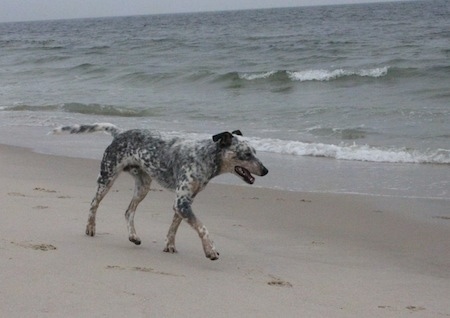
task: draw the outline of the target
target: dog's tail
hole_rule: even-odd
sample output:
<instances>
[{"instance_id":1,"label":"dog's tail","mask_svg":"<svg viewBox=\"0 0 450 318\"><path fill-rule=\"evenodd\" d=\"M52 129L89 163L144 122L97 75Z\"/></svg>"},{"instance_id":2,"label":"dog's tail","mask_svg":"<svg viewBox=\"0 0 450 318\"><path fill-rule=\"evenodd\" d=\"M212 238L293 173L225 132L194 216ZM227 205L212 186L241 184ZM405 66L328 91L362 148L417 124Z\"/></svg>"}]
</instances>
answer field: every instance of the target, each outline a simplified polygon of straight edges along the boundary
<instances>
[{"instance_id":1,"label":"dog's tail","mask_svg":"<svg viewBox=\"0 0 450 318\"><path fill-rule=\"evenodd\" d=\"M86 133L90 133L102 131L111 134L114 138L118 135L123 131L116 126L112 124L108 123L97 123L89 125L80 125L62 126L54 129L51 133L55 134L68 133L73 134Z\"/></svg>"}]
</instances>

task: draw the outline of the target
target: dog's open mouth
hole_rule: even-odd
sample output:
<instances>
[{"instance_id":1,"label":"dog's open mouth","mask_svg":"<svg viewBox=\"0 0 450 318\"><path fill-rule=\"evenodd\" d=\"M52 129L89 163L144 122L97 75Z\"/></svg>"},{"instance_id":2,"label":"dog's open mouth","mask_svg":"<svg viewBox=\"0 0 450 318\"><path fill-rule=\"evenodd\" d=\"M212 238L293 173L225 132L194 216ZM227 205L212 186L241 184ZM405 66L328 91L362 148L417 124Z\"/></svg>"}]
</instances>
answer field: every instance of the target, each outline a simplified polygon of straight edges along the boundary
<instances>
[{"instance_id":1,"label":"dog's open mouth","mask_svg":"<svg viewBox=\"0 0 450 318\"><path fill-rule=\"evenodd\" d=\"M255 180L255 179L248 170L240 166L235 166L235 171L243 180L249 184L253 184Z\"/></svg>"}]
</instances>

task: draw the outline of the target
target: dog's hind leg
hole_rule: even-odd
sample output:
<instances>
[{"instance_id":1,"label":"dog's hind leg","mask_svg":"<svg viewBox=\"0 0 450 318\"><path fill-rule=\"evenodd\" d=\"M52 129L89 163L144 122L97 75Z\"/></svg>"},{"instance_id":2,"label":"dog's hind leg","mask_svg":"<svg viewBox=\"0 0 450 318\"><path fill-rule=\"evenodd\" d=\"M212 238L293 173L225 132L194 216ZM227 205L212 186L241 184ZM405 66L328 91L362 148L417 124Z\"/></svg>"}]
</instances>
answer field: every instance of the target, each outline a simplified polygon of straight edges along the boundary
<instances>
[{"instance_id":1,"label":"dog's hind leg","mask_svg":"<svg viewBox=\"0 0 450 318\"><path fill-rule=\"evenodd\" d=\"M175 213L173 219L172 223L169 229L166 240L166 246L163 252L176 253L177 251L175 247L175 238L177 230L182 220L182 217L177 213Z\"/></svg>"},{"instance_id":2,"label":"dog's hind leg","mask_svg":"<svg viewBox=\"0 0 450 318\"><path fill-rule=\"evenodd\" d=\"M136 209L138 205L146 196L150 189L151 181L152 181L149 175L142 170L141 168L137 167L132 167L130 168L125 168L124 170L129 172L133 176L135 180L135 185L134 194L132 199L126 211L125 216L127 222L127 226L129 235L129 240L137 245L141 245L141 239L137 236L134 224L134 217Z\"/></svg>"},{"instance_id":3,"label":"dog's hind leg","mask_svg":"<svg viewBox=\"0 0 450 318\"><path fill-rule=\"evenodd\" d=\"M95 236L96 224L96 213L100 203L114 183L115 177L105 178L100 174L97 181L98 184L97 191L91 203L90 211L86 228L86 235L91 236Z\"/></svg>"}]
</instances>

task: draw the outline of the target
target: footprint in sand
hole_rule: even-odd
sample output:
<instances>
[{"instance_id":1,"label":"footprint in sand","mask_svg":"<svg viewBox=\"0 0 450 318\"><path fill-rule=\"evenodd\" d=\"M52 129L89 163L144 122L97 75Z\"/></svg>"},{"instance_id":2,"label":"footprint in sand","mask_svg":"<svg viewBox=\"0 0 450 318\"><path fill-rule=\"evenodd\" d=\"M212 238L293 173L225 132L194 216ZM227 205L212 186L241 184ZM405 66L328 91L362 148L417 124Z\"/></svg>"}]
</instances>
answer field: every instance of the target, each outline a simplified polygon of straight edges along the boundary
<instances>
[{"instance_id":1,"label":"footprint in sand","mask_svg":"<svg viewBox=\"0 0 450 318\"><path fill-rule=\"evenodd\" d=\"M49 193L55 193L58 191L54 190L51 190L39 187L36 187L32 190L37 191Z\"/></svg>"},{"instance_id":2,"label":"footprint in sand","mask_svg":"<svg viewBox=\"0 0 450 318\"><path fill-rule=\"evenodd\" d=\"M9 196L22 197L26 197L26 195L18 192L10 192L6 194Z\"/></svg>"},{"instance_id":3,"label":"footprint in sand","mask_svg":"<svg viewBox=\"0 0 450 318\"><path fill-rule=\"evenodd\" d=\"M59 191L47 189L42 187L36 187L32 190L45 193L56 193ZM61 199L68 199L72 197L65 195L61 195L56 198Z\"/></svg>"},{"instance_id":4,"label":"footprint in sand","mask_svg":"<svg viewBox=\"0 0 450 318\"><path fill-rule=\"evenodd\" d=\"M437 219L450 220L450 217L448 216L434 216L431 218Z\"/></svg>"},{"instance_id":5,"label":"footprint in sand","mask_svg":"<svg viewBox=\"0 0 450 318\"><path fill-rule=\"evenodd\" d=\"M19 243L15 242L12 242L10 243L20 247L27 248L35 250L46 251L55 250L57 249L54 245L42 243L40 244L35 244L23 242Z\"/></svg>"},{"instance_id":6,"label":"footprint in sand","mask_svg":"<svg viewBox=\"0 0 450 318\"><path fill-rule=\"evenodd\" d=\"M36 187L32 190L35 191L46 193L57 193L57 191L55 190L51 190L39 187ZM9 196L22 197L27 197L28 195L18 192L10 192L6 194ZM71 198L68 196L60 196L57 198Z\"/></svg>"},{"instance_id":7,"label":"footprint in sand","mask_svg":"<svg viewBox=\"0 0 450 318\"><path fill-rule=\"evenodd\" d=\"M258 200L261 198L257 197L242 197L242 199L247 200Z\"/></svg>"},{"instance_id":8,"label":"footprint in sand","mask_svg":"<svg viewBox=\"0 0 450 318\"><path fill-rule=\"evenodd\" d=\"M422 311L426 309L424 307L416 306L408 306L405 308L412 312Z\"/></svg>"},{"instance_id":9,"label":"footprint in sand","mask_svg":"<svg viewBox=\"0 0 450 318\"><path fill-rule=\"evenodd\" d=\"M286 287L293 287L293 286L290 282L286 281L283 280L279 278L272 275L269 275L271 279L266 283L271 286Z\"/></svg>"},{"instance_id":10,"label":"footprint in sand","mask_svg":"<svg viewBox=\"0 0 450 318\"><path fill-rule=\"evenodd\" d=\"M408 310L411 312L416 312L426 310L426 308L419 306L408 306L404 308ZM387 305L381 305L377 307L380 309L384 309L390 311L397 311L400 309Z\"/></svg>"},{"instance_id":11,"label":"footprint in sand","mask_svg":"<svg viewBox=\"0 0 450 318\"><path fill-rule=\"evenodd\" d=\"M43 209L48 209L49 207L50 206L46 206L38 205L39 206L34 206L33 209L40 209L38 210Z\"/></svg>"},{"instance_id":12,"label":"footprint in sand","mask_svg":"<svg viewBox=\"0 0 450 318\"><path fill-rule=\"evenodd\" d=\"M114 265L108 265L107 264L106 269L124 270L128 270L141 272L150 273L168 276L180 277L184 277L186 276L182 275L171 273L166 272L158 271L152 268L148 267L125 267Z\"/></svg>"}]
</instances>

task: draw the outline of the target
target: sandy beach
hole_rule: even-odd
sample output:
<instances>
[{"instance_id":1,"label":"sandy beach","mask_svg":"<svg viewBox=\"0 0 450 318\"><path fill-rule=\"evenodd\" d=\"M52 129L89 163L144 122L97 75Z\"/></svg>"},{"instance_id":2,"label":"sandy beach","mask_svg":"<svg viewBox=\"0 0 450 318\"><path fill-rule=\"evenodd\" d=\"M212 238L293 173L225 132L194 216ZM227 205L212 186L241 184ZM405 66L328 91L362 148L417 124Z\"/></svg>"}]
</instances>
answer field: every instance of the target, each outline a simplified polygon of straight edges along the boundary
<instances>
[{"instance_id":1,"label":"sandy beach","mask_svg":"<svg viewBox=\"0 0 450 318\"><path fill-rule=\"evenodd\" d=\"M450 218L448 200L404 198L335 194L289 192L255 187L211 184L197 197L193 207L196 214L207 226L220 254L219 260L213 262L205 258L199 237L187 224L182 224L177 237L178 254L163 253L165 236L172 218L173 193L163 190L156 185L139 207L135 218L137 231L143 242L139 247L129 242L123 214L131 198L133 180L125 174L118 179L113 189L100 206L97 222L97 237L87 237L84 232L90 202L95 191L99 160L81 159L38 154L26 149L1 145L0 150L0 186L2 221L0 225L0 273L2 285L0 292L0 316L5 317L192 317L200 315L204 317L450 317Z\"/></svg>"}]
</instances>

